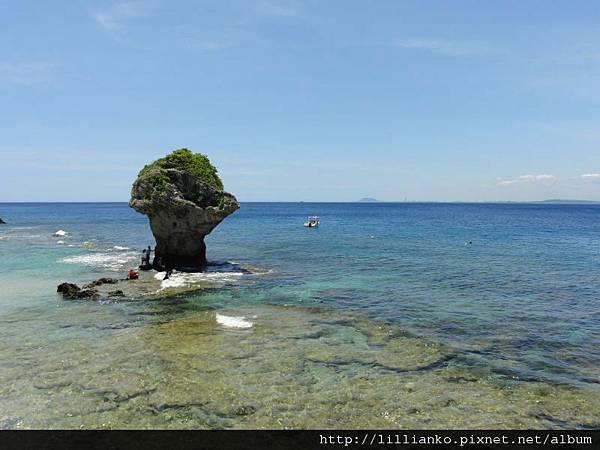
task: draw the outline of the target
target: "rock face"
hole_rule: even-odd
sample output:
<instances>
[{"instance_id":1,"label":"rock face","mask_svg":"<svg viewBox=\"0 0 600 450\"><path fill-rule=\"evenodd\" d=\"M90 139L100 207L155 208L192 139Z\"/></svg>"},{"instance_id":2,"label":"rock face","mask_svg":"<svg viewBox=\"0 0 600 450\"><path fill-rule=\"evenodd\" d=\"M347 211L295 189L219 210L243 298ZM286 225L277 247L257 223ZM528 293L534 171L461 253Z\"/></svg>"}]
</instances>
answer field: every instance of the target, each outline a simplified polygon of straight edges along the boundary
<instances>
[{"instance_id":1,"label":"rock face","mask_svg":"<svg viewBox=\"0 0 600 450\"><path fill-rule=\"evenodd\" d=\"M204 155L194 154L186 149L181 148L147 166L142 170L133 184L129 206L139 212L148 216L151 229L156 241L154 265L183 270L203 270L206 265L206 249L204 238L225 218L239 208L239 204L234 196L224 191L216 170Z\"/></svg>"}]
</instances>

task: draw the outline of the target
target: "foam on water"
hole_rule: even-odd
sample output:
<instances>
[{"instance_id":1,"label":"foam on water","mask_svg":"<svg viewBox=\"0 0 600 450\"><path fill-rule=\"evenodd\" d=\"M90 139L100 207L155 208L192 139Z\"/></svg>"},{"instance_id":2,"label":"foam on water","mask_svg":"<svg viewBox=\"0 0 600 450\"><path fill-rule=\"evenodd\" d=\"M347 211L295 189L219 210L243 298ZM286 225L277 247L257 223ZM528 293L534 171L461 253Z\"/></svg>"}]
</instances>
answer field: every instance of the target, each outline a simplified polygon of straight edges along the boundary
<instances>
[{"instance_id":1,"label":"foam on water","mask_svg":"<svg viewBox=\"0 0 600 450\"><path fill-rule=\"evenodd\" d=\"M54 234L54 236L58 236L62 237L67 235L67 233L66 231L61 229L61 230L56 231Z\"/></svg>"},{"instance_id":2,"label":"foam on water","mask_svg":"<svg viewBox=\"0 0 600 450\"><path fill-rule=\"evenodd\" d=\"M0 240L25 241L34 241L47 242L49 238L46 233L32 233L29 228L9 228L0 238Z\"/></svg>"},{"instance_id":3,"label":"foam on water","mask_svg":"<svg viewBox=\"0 0 600 450\"><path fill-rule=\"evenodd\" d=\"M216 321L221 325L230 328L243 328L241 329L251 328L254 324L246 319L245 316L238 316L240 317L233 316L228 316L220 314L216 314Z\"/></svg>"},{"instance_id":4,"label":"foam on water","mask_svg":"<svg viewBox=\"0 0 600 450\"><path fill-rule=\"evenodd\" d=\"M128 250L131 248L124 246L115 245L114 247L113 245L113 249L118 250Z\"/></svg>"},{"instance_id":5,"label":"foam on water","mask_svg":"<svg viewBox=\"0 0 600 450\"><path fill-rule=\"evenodd\" d=\"M74 264L82 264L88 266L117 271L123 269L128 265L135 263L137 258L137 254L133 252L121 253L105 253L97 252L99 253L94 253L82 255L70 256L62 259L62 262Z\"/></svg>"},{"instance_id":6,"label":"foam on water","mask_svg":"<svg viewBox=\"0 0 600 450\"><path fill-rule=\"evenodd\" d=\"M153 276L158 280L162 280L160 290L189 286L199 283L208 282L219 284L224 284L230 282L234 282L245 274L241 272L204 272L198 273L174 272L168 279L164 280L165 272L158 272Z\"/></svg>"},{"instance_id":7,"label":"foam on water","mask_svg":"<svg viewBox=\"0 0 600 450\"><path fill-rule=\"evenodd\" d=\"M168 279L164 280L165 272L159 272L155 275L155 279L162 280L160 291L169 288L173 288L184 287L186 284L186 280L179 274L172 274Z\"/></svg>"}]
</instances>

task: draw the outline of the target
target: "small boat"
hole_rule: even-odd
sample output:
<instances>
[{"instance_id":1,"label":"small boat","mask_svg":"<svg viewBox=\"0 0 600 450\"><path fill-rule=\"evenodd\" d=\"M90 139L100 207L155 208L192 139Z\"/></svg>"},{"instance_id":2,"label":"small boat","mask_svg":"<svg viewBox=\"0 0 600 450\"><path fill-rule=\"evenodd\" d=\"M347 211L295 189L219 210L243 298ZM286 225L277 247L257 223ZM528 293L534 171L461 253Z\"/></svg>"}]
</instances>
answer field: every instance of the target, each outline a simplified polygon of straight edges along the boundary
<instances>
[{"instance_id":1,"label":"small boat","mask_svg":"<svg viewBox=\"0 0 600 450\"><path fill-rule=\"evenodd\" d=\"M310 227L308 228L318 227L320 223L319 218L318 216L310 216L304 224L304 227Z\"/></svg>"}]
</instances>

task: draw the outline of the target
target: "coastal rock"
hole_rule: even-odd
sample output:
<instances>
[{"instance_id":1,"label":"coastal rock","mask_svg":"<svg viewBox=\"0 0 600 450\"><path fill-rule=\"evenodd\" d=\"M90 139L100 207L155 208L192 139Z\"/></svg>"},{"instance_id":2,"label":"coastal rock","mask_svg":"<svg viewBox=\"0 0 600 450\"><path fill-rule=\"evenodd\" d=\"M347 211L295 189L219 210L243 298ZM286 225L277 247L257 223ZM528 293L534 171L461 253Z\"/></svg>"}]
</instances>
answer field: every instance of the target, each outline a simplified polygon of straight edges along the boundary
<instances>
[{"instance_id":1,"label":"coastal rock","mask_svg":"<svg viewBox=\"0 0 600 450\"><path fill-rule=\"evenodd\" d=\"M62 294L63 298L68 299L98 298L98 294L97 290L93 289L82 289L75 284L66 282L57 286L57 292Z\"/></svg>"},{"instance_id":2,"label":"coastal rock","mask_svg":"<svg viewBox=\"0 0 600 450\"><path fill-rule=\"evenodd\" d=\"M206 265L206 249L204 238L225 218L239 208L239 204L233 195L224 191L216 170L205 155L191 153L188 149L180 149L144 167L133 184L129 206L148 217L151 229L156 241L154 267L159 268L173 268L181 270L203 270Z\"/></svg>"},{"instance_id":3,"label":"coastal rock","mask_svg":"<svg viewBox=\"0 0 600 450\"><path fill-rule=\"evenodd\" d=\"M6 224L6 223L1 217L0 220L0 224Z\"/></svg>"},{"instance_id":4,"label":"coastal rock","mask_svg":"<svg viewBox=\"0 0 600 450\"><path fill-rule=\"evenodd\" d=\"M103 277L88 284L83 286L84 289L88 289L103 285L104 284L115 284L119 282L119 280L112 278Z\"/></svg>"},{"instance_id":5,"label":"coastal rock","mask_svg":"<svg viewBox=\"0 0 600 450\"><path fill-rule=\"evenodd\" d=\"M57 293L61 293L65 297L71 297L75 295L81 290L76 284L64 282L64 283L59 284L57 287Z\"/></svg>"}]
</instances>

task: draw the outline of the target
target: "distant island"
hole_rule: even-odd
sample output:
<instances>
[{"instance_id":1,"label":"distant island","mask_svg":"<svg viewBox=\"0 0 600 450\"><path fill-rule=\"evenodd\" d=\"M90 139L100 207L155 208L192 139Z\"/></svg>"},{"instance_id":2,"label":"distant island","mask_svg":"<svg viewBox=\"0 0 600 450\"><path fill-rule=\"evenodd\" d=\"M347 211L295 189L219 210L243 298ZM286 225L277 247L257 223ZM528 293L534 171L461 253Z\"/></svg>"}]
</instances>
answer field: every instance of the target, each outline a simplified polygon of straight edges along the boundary
<instances>
[{"instance_id":1,"label":"distant island","mask_svg":"<svg viewBox=\"0 0 600 450\"><path fill-rule=\"evenodd\" d=\"M357 202L367 202L371 203L375 202L379 202L380 201L374 198L366 197L358 200Z\"/></svg>"}]
</instances>

